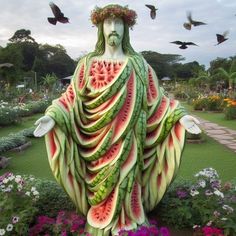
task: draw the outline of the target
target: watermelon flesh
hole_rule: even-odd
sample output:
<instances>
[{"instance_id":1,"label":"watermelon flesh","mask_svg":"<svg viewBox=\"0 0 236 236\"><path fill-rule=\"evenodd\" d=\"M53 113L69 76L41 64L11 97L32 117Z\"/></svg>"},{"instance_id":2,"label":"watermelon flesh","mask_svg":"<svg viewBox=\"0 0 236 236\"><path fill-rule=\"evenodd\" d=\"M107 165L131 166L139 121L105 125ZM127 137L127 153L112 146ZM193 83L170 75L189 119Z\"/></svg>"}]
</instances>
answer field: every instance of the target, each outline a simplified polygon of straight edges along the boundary
<instances>
[{"instance_id":1,"label":"watermelon flesh","mask_svg":"<svg viewBox=\"0 0 236 236\"><path fill-rule=\"evenodd\" d=\"M116 203L118 200L119 189L117 188L115 188L110 194L107 199L106 199L100 204L96 206L93 206L89 209L87 217L87 220L90 225L96 228L100 228L100 229L104 228L108 225L109 225L112 220L113 217L116 210Z\"/></svg>"}]
</instances>

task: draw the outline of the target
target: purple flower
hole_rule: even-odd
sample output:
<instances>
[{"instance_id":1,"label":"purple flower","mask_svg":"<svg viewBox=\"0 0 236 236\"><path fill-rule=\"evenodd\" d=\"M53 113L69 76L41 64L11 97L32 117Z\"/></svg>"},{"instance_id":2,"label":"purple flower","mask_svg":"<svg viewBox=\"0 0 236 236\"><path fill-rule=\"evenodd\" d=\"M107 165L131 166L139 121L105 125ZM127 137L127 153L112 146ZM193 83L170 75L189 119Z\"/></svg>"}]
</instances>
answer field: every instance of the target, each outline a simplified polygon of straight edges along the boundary
<instances>
[{"instance_id":1,"label":"purple flower","mask_svg":"<svg viewBox=\"0 0 236 236\"><path fill-rule=\"evenodd\" d=\"M211 186L214 190L215 188L218 189L221 187L221 182L218 180L214 180L211 182Z\"/></svg>"},{"instance_id":2,"label":"purple flower","mask_svg":"<svg viewBox=\"0 0 236 236\"><path fill-rule=\"evenodd\" d=\"M186 191L182 190L177 190L176 195L177 193L178 198L182 199L187 197L188 193Z\"/></svg>"},{"instance_id":3,"label":"purple flower","mask_svg":"<svg viewBox=\"0 0 236 236\"><path fill-rule=\"evenodd\" d=\"M161 227L160 230L161 235L164 236L170 236L170 235L169 231L167 227Z\"/></svg>"}]
</instances>

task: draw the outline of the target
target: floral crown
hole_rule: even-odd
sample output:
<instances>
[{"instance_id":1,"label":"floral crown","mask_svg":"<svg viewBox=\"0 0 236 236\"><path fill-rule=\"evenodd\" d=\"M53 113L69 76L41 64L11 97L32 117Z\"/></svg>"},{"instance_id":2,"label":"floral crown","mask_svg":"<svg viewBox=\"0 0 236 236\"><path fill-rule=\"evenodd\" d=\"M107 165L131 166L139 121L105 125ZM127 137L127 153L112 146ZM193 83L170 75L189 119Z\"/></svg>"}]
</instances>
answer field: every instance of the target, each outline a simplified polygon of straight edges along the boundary
<instances>
[{"instance_id":1,"label":"floral crown","mask_svg":"<svg viewBox=\"0 0 236 236\"><path fill-rule=\"evenodd\" d=\"M122 18L126 24L130 27L132 27L136 22L137 15L135 11L129 9L127 5L123 7L119 5L110 4L112 5L108 5L103 8L95 7L91 14L91 20L94 25L98 25L99 23L104 21L106 18L111 17L115 17Z\"/></svg>"}]
</instances>

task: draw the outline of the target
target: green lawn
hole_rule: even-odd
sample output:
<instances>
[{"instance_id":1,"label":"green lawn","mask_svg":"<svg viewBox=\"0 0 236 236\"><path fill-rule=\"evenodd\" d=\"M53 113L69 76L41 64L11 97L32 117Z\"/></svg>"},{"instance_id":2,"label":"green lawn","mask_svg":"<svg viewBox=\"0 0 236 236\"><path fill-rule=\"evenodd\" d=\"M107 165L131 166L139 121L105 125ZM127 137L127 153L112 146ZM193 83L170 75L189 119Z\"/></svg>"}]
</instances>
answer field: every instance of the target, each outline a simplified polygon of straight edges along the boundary
<instances>
[{"instance_id":1,"label":"green lawn","mask_svg":"<svg viewBox=\"0 0 236 236\"><path fill-rule=\"evenodd\" d=\"M180 170L178 174L177 178L184 178L189 179L193 178L193 174L204 168L209 167L215 168L218 172L221 178L225 181L230 180L236 177L235 172L236 160L236 156L234 152L219 144L210 138L206 137L206 142L201 144L186 144L182 159ZM12 152L4 153L4 155L12 157L10 165L4 170L0 170L0 175L7 171L12 171L13 173L26 174L32 174L40 178L54 179L51 173L48 162L47 158L45 145L44 138L32 138L32 146L22 152L18 153ZM6 135L10 132L16 132L24 128L32 126L36 119L42 115L38 115L36 116L25 119L23 124L4 128L1 131L1 136Z\"/></svg>"},{"instance_id":2,"label":"green lawn","mask_svg":"<svg viewBox=\"0 0 236 236\"><path fill-rule=\"evenodd\" d=\"M21 152L10 152L4 153L4 156L10 157L12 158L9 166L5 169L0 171L0 175L7 171L10 171L14 173L25 174L31 174L37 177L41 178L54 179L51 173L47 158L46 150L44 140L44 138L31 138L32 146ZM19 124L7 127L2 127L0 133L0 137L6 136L10 133L14 133L26 128L33 126L35 122L38 118L42 116L42 114L38 114L31 117L24 118L23 121Z\"/></svg>"},{"instance_id":3,"label":"green lawn","mask_svg":"<svg viewBox=\"0 0 236 236\"><path fill-rule=\"evenodd\" d=\"M181 103L188 111L194 115L198 116L203 119L208 120L212 122L231 129L236 130L236 120L226 120L224 116L224 113L220 113L204 111L194 111L192 107L193 106L191 106L184 102L181 102Z\"/></svg>"},{"instance_id":4,"label":"green lawn","mask_svg":"<svg viewBox=\"0 0 236 236\"><path fill-rule=\"evenodd\" d=\"M206 136L206 142L199 144L190 144L186 143L184 152L183 153L181 166L178 174L177 178L192 178L195 173L204 168L209 167L216 169L220 177L223 181L227 181L236 178L235 168L236 164L236 154L232 151L217 142L211 138Z\"/></svg>"}]
</instances>

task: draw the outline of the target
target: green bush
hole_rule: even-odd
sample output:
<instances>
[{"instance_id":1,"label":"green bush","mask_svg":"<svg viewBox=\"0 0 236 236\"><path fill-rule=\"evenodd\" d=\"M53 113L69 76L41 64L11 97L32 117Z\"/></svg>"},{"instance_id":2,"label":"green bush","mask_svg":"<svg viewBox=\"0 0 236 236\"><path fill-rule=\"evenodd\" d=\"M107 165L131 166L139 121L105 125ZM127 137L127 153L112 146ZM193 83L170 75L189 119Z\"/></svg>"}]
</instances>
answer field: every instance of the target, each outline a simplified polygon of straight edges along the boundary
<instances>
[{"instance_id":1,"label":"green bush","mask_svg":"<svg viewBox=\"0 0 236 236\"><path fill-rule=\"evenodd\" d=\"M75 207L68 196L65 192L56 182L47 180L36 179L35 185L40 193L40 201L36 202L35 208L36 206L38 210L38 215L46 215L49 217L56 217L57 213L62 210L72 211L75 210Z\"/></svg>"},{"instance_id":2,"label":"green bush","mask_svg":"<svg viewBox=\"0 0 236 236\"><path fill-rule=\"evenodd\" d=\"M14 148L15 148L24 144L27 142L27 139L23 134L19 133L12 134L14 133L10 134L6 137L4 137L0 138L0 153L2 153Z\"/></svg>"},{"instance_id":3,"label":"green bush","mask_svg":"<svg viewBox=\"0 0 236 236\"><path fill-rule=\"evenodd\" d=\"M0 103L0 126L5 126L17 123L21 120L20 119L19 114L17 109L14 109L7 104L5 101L5 103L1 102L3 103Z\"/></svg>"},{"instance_id":4,"label":"green bush","mask_svg":"<svg viewBox=\"0 0 236 236\"><path fill-rule=\"evenodd\" d=\"M19 116L23 117L32 115L38 113L44 113L47 108L51 103L51 100L41 100L39 101L33 101L23 105L21 107L19 110Z\"/></svg>"}]
</instances>

